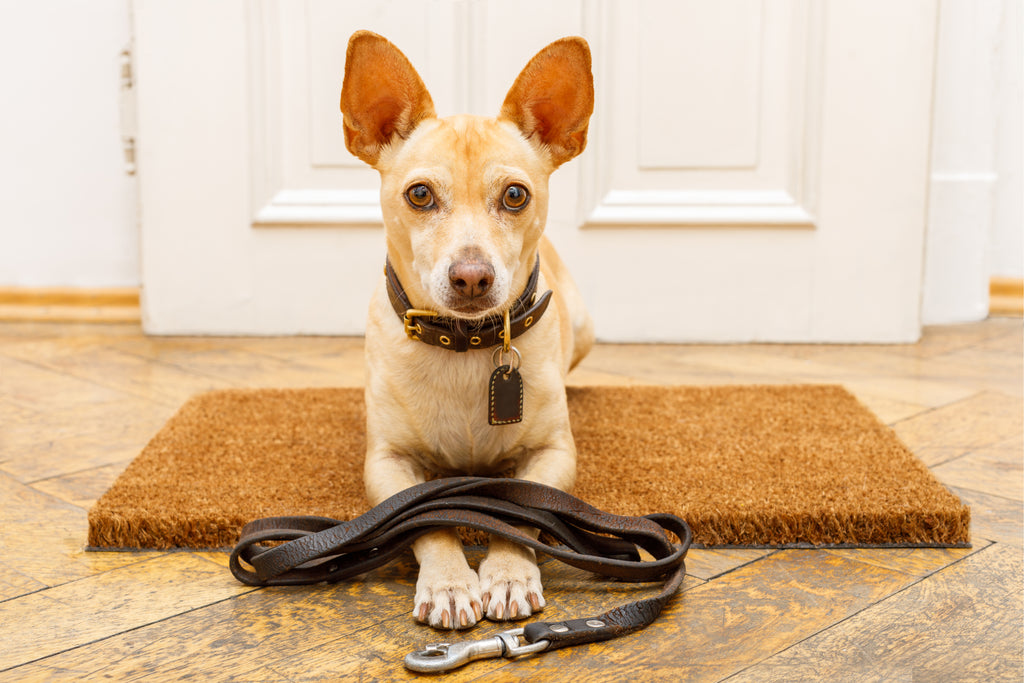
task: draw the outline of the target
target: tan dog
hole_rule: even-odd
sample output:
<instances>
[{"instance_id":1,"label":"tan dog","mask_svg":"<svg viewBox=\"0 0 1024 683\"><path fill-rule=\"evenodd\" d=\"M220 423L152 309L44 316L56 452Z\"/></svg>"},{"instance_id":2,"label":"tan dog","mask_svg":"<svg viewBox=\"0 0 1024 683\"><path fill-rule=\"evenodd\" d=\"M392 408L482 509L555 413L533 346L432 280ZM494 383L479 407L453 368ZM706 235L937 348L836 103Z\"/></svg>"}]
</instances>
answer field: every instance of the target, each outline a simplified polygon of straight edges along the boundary
<instances>
[{"instance_id":1,"label":"tan dog","mask_svg":"<svg viewBox=\"0 0 1024 683\"><path fill-rule=\"evenodd\" d=\"M349 41L341 100L347 149L379 171L390 275L386 273L371 302L366 333L367 494L373 504L425 480L427 473L487 475L514 469L515 476L568 490L575 484L576 458L566 405L564 376L588 351L593 341L592 325L570 276L542 232L546 221L549 174L584 149L593 96L589 48L582 38L566 38L549 45L533 58L514 82L496 119L465 115L437 119L430 95L406 57L386 39L369 32L357 32ZM413 615L436 628L467 628L481 619L521 619L544 607L540 576L532 550L494 538L477 573L470 569L455 531L438 531L422 536L413 546L420 568ZM497 363L507 366L506 382L517 364L523 393L503 393L497 409L488 384ZM539 256L540 268L535 295L519 301L528 289ZM510 311L512 349L503 348L506 311ZM514 413L491 423L495 410ZM516 407L521 407L522 421L515 422Z\"/></svg>"}]
</instances>

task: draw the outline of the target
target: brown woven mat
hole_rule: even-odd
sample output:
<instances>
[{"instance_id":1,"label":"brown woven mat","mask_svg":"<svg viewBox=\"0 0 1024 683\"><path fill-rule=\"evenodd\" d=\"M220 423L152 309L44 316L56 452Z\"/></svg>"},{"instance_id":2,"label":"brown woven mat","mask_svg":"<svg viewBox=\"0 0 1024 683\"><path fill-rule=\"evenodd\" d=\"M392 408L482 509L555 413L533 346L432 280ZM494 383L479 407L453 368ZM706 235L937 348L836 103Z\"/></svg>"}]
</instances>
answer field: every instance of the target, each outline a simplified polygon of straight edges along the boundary
<instances>
[{"instance_id":1,"label":"brown woven mat","mask_svg":"<svg viewBox=\"0 0 1024 683\"><path fill-rule=\"evenodd\" d=\"M580 474L574 494L600 508L621 514L676 513L691 523L697 543L709 546L855 545L860 546L956 546L969 544L969 509L934 478L889 429L840 386L743 386L735 387L589 387L568 389ZM89 513L89 544L94 548L226 547L235 544L240 526L255 518L288 514L311 514L348 520L369 508L363 492L364 406L360 389L310 389L306 390L229 390L200 395L188 401L152 440Z\"/></svg>"}]
</instances>

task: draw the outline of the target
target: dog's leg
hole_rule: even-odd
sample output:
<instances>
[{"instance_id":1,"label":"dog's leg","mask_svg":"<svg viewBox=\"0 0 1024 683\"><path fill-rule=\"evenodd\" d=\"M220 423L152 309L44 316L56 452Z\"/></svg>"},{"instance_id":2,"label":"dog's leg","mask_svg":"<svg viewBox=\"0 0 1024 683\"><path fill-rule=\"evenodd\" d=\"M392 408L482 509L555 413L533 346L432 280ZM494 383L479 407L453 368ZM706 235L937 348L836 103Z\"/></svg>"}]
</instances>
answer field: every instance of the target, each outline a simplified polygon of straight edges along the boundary
<instances>
[{"instance_id":1,"label":"dog's leg","mask_svg":"<svg viewBox=\"0 0 1024 683\"><path fill-rule=\"evenodd\" d=\"M490 540L488 554L481 563L478 571L485 613L491 620L513 620L525 618L543 609L546 604L539 569L536 564L536 556L532 549L492 536ZM570 439L567 446L539 451L524 461L515 473L518 478L545 484L567 491L572 489L575 479L575 450ZM536 529L519 529L536 537L538 533Z\"/></svg>"},{"instance_id":2,"label":"dog's leg","mask_svg":"<svg viewBox=\"0 0 1024 683\"><path fill-rule=\"evenodd\" d=\"M413 550L420 569L416 586L413 615L417 620L440 629L455 629L468 628L482 619L483 611L478 575L468 566L459 537L454 530L439 530L424 535L414 542ZM365 464L364 477L371 504L376 505L395 493L425 481L424 473L408 458L396 457L386 453L368 455Z\"/></svg>"},{"instance_id":3,"label":"dog's leg","mask_svg":"<svg viewBox=\"0 0 1024 683\"><path fill-rule=\"evenodd\" d=\"M441 629L458 629L467 628L477 623L483 616L483 605L478 575L471 569L466 561L461 542L453 529L428 533L414 542L413 549L420 568L414 601L414 617L419 621Z\"/></svg>"},{"instance_id":4,"label":"dog's leg","mask_svg":"<svg viewBox=\"0 0 1024 683\"><path fill-rule=\"evenodd\" d=\"M533 550L491 535L487 555L478 568L483 609L490 620L512 620L521 619L541 610L547 604L544 599L540 573ZM520 531L536 536L536 530L519 527Z\"/></svg>"}]
</instances>

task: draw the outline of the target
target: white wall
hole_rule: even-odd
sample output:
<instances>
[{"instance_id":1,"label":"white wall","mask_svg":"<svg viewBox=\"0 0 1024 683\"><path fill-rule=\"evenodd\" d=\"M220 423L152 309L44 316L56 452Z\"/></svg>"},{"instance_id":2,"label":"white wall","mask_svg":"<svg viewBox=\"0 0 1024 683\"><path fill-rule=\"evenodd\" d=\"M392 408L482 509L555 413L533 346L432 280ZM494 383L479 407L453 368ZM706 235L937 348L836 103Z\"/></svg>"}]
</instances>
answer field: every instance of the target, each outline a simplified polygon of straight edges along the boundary
<instances>
[{"instance_id":1,"label":"white wall","mask_svg":"<svg viewBox=\"0 0 1024 683\"><path fill-rule=\"evenodd\" d=\"M990 243L989 260L991 275L1024 279L1024 177L1021 166L1024 159L1024 139L1021 134L1024 123L1024 52L1021 45L1024 32L1024 20L1021 0L1002 0L1002 19L995 48L997 55L996 71L995 134L997 143L994 156L994 166L997 177L994 192L994 213Z\"/></svg>"},{"instance_id":2,"label":"white wall","mask_svg":"<svg viewBox=\"0 0 1024 683\"><path fill-rule=\"evenodd\" d=\"M0 0L0 241L0 286L71 286L94 287L139 285L138 232L135 223L135 179L125 174L120 135L119 81L121 52L130 42L129 0Z\"/></svg>"},{"instance_id":3,"label":"white wall","mask_svg":"<svg viewBox=\"0 0 1024 683\"><path fill-rule=\"evenodd\" d=\"M1024 273L1021 172L1021 69L1020 0L941 0L932 135L932 161L928 234L926 245L922 317L923 324L950 323L984 319L987 315L989 279L993 275L1021 277Z\"/></svg>"},{"instance_id":4,"label":"white wall","mask_svg":"<svg viewBox=\"0 0 1024 683\"><path fill-rule=\"evenodd\" d=\"M119 129L119 53L130 41L130 0L0 0L0 189L0 285L130 286L139 284L138 232L135 223L135 178L125 175ZM1024 277L1024 201L1021 196L1022 110L1021 0L941 0L930 217L922 317L926 323L978 319L987 312L987 282L990 275Z\"/></svg>"}]
</instances>

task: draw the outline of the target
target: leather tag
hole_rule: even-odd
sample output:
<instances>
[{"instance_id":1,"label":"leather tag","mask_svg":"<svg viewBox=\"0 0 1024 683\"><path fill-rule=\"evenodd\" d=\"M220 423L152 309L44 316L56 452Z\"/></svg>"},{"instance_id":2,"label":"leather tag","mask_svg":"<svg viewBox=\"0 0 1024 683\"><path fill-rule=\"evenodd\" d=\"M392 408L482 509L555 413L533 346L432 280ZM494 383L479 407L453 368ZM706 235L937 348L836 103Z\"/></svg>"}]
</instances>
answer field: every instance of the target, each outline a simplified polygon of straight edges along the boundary
<instances>
[{"instance_id":1,"label":"leather tag","mask_svg":"<svg viewBox=\"0 0 1024 683\"><path fill-rule=\"evenodd\" d=\"M503 425L521 422L523 418L523 381L518 369L511 369L509 365L502 365L495 369L490 378L489 385L489 425Z\"/></svg>"}]
</instances>

